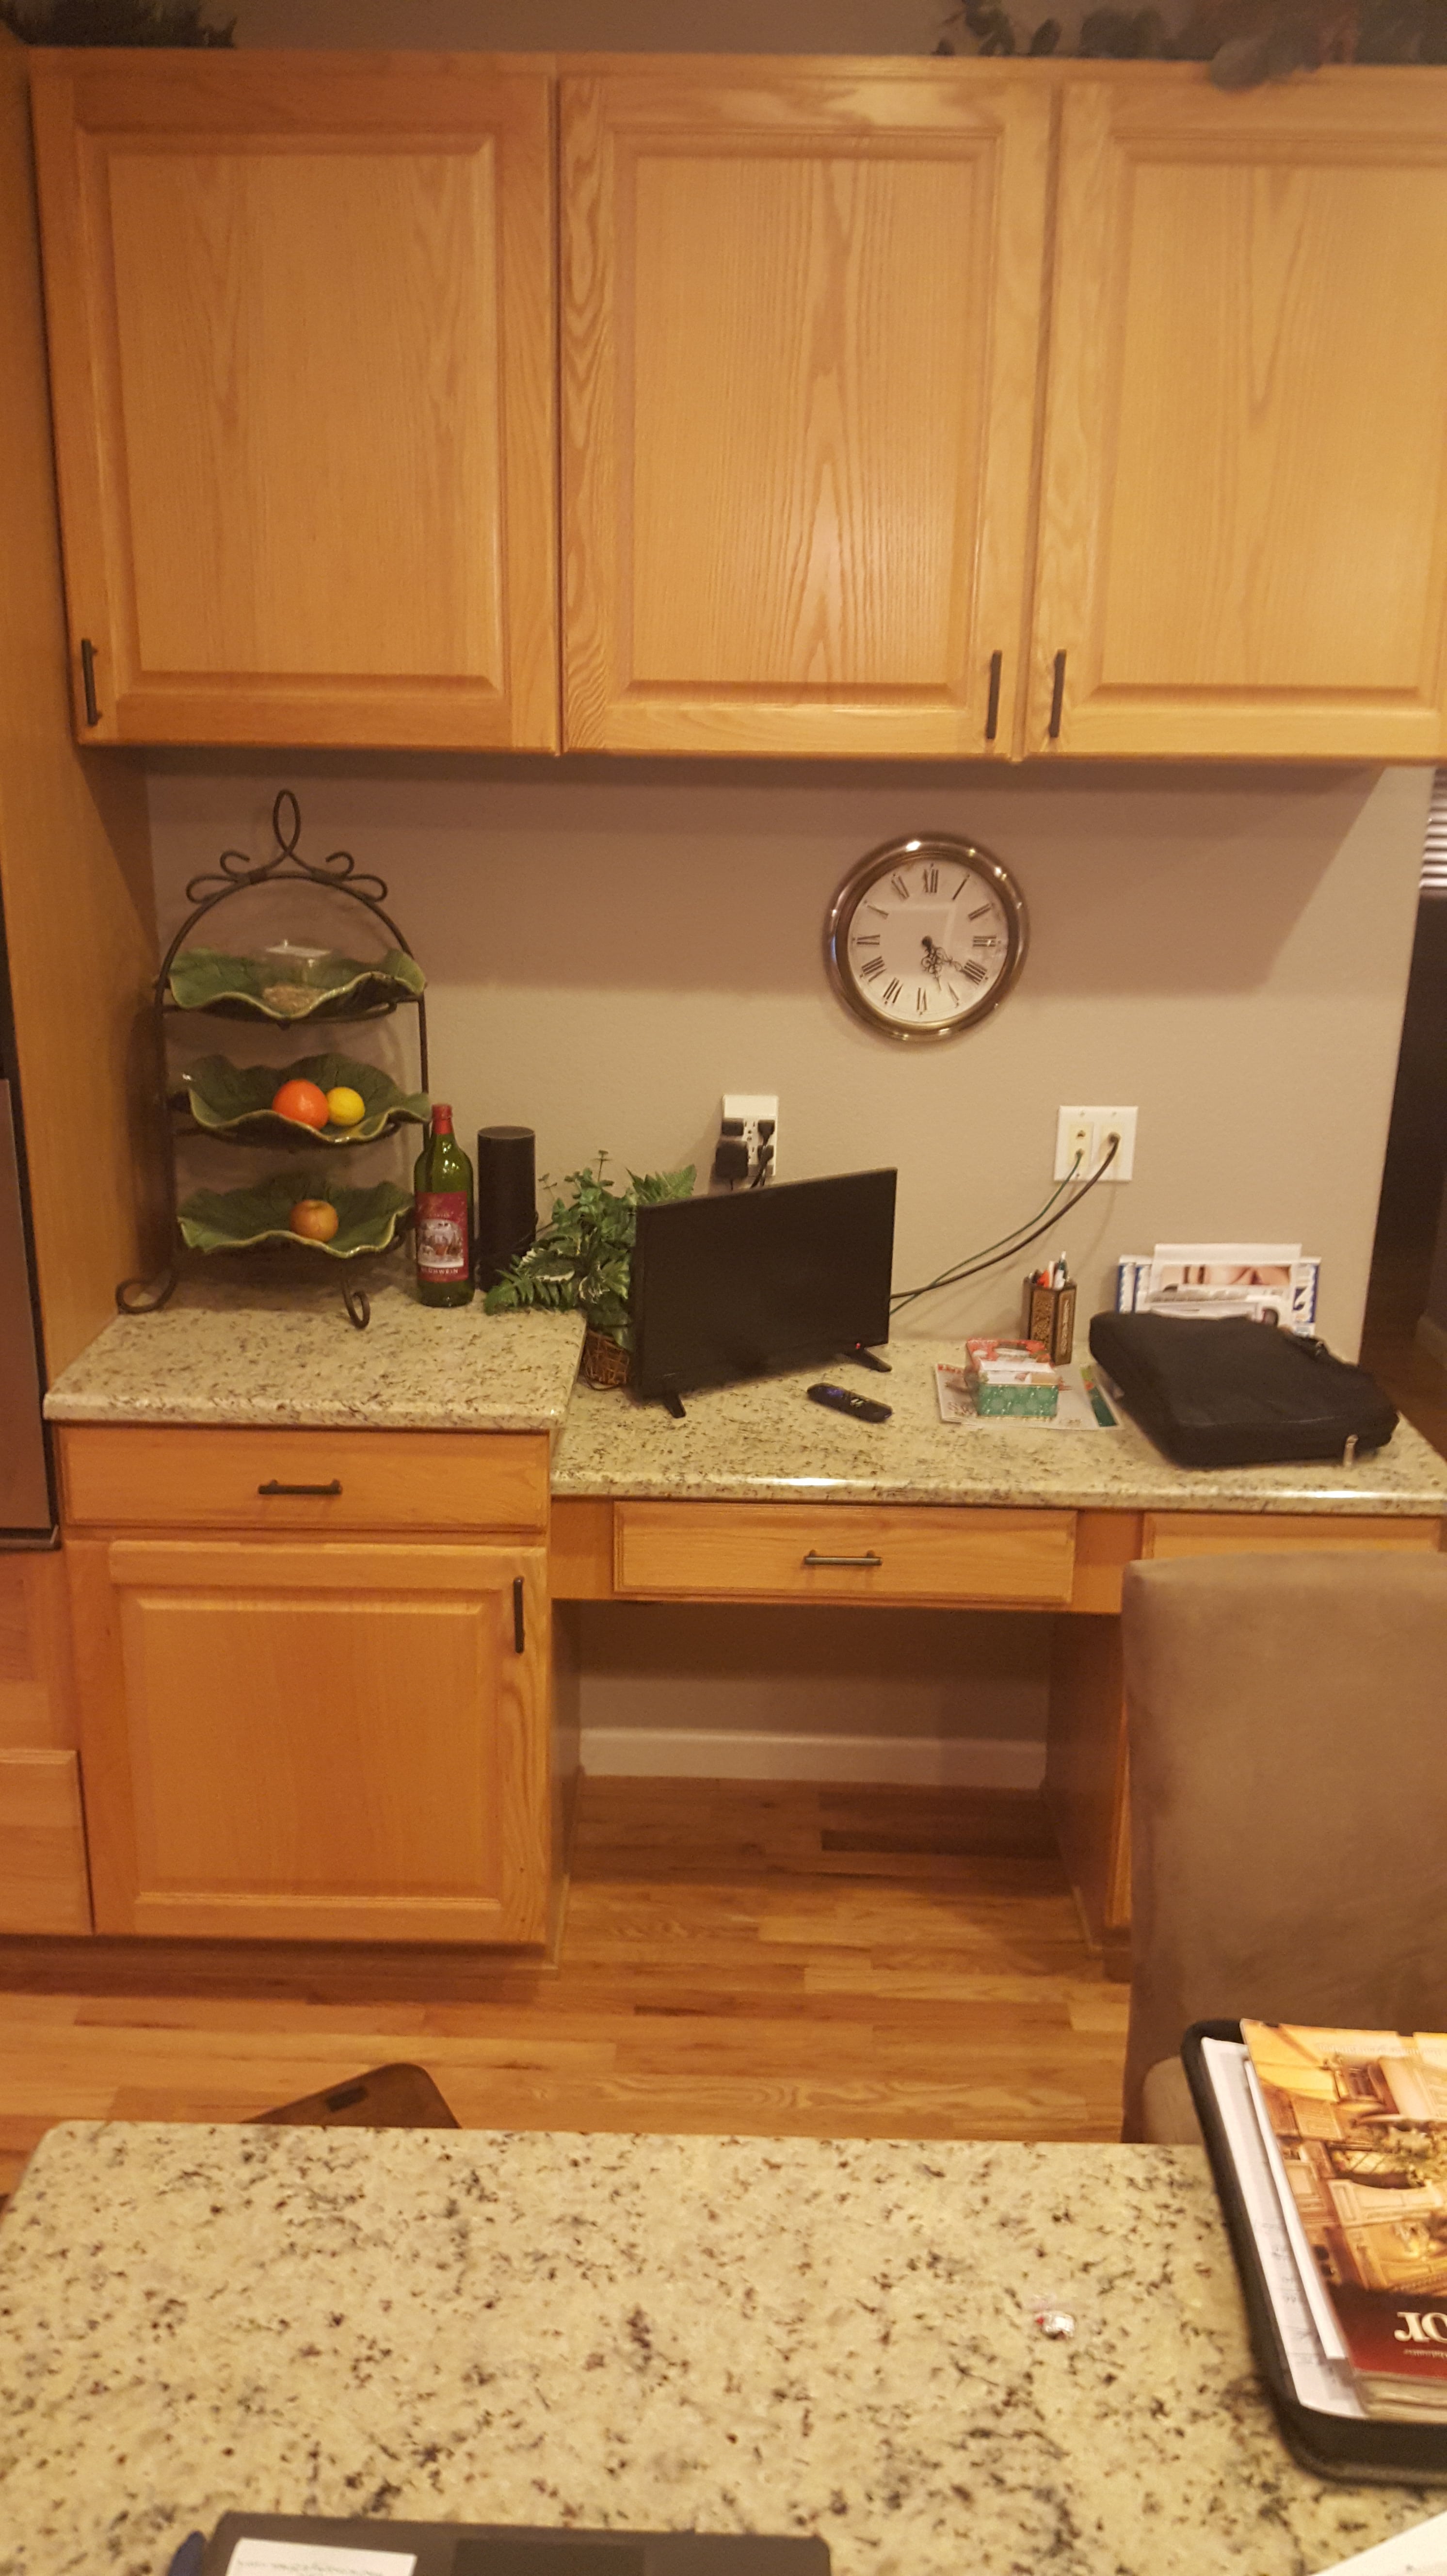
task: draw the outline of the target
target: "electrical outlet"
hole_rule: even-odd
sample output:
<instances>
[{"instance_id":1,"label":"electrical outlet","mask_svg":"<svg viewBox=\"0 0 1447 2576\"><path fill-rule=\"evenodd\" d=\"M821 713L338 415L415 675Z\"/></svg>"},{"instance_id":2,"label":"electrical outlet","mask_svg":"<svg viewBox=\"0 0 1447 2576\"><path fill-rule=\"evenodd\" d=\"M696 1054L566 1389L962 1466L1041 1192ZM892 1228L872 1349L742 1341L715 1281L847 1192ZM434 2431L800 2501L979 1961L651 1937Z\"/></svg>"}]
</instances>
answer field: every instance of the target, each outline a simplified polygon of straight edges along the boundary
<instances>
[{"instance_id":1,"label":"electrical outlet","mask_svg":"<svg viewBox=\"0 0 1447 2576\"><path fill-rule=\"evenodd\" d=\"M721 1170L718 1158L715 1163L715 1177L737 1186L760 1187L778 1177L778 1097L766 1095L724 1095L722 1101L720 1149L741 1143L747 1156L742 1171L734 1174L726 1166L737 1158L732 1154L724 1155L725 1168Z\"/></svg>"},{"instance_id":2,"label":"electrical outlet","mask_svg":"<svg viewBox=\"0 0 1447 2576\"><path fill-rule=\"evenodd\" d=\"M1125 1182L1133 1177L1137 1116L1136 1107L1062 1106L1058 1111L1054 1177L1059 1182L1073 1177L1077 1183L1092 1177L1103 1165L1113 1134L1119 1137L1119 1147L1104 1176L1108 1182Z\"/></svg>"}]
</instances>

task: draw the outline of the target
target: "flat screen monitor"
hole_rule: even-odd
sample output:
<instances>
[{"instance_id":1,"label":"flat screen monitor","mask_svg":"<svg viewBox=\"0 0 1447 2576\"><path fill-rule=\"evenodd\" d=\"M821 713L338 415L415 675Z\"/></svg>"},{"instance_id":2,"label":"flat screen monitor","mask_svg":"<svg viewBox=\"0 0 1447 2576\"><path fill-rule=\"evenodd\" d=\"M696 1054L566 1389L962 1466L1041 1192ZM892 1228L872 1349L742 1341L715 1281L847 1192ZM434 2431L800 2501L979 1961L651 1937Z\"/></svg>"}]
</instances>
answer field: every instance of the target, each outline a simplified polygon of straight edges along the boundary
<instances>
[{"instance_id":1,"label":"flat screen monitor","mask_svg":"<svg viewBox=\"0 0 1447 2576\"><path fill-rule=\"evenodd\" d=\"M827 1177L719 1196L642 1206L638 1213L630 1299L635 1336L635 1382L642 1396L663 1396L836 1360L857 1345L875 1346L889 1339L896 1171L887 1169Z\"/></svg>"}]
</instances>

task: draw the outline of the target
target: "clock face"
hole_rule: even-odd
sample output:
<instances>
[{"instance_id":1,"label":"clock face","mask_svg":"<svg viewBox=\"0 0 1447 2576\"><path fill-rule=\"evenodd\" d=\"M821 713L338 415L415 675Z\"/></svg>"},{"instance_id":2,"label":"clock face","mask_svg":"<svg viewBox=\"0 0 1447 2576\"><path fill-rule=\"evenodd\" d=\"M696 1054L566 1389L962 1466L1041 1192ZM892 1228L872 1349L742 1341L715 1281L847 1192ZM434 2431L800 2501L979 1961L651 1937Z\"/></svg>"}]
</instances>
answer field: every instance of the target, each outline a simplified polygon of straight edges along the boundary
<instances>
[{"instance_id":1,"label":"clock face","mask_svg":"<svg viewBox=\"0 0 1447 2576\"><path fill-rule=\"evenodd\" d=\"M983 1018L1003 999L1023 965L1029 931L1023 897L1006 869L986 851L961 839L922 837L893 842L871 853L839 887L826 926L826 954L831 978L847 1006L879 1032L905 1041L951 1038Z\"/></svg>"}]
</instances>

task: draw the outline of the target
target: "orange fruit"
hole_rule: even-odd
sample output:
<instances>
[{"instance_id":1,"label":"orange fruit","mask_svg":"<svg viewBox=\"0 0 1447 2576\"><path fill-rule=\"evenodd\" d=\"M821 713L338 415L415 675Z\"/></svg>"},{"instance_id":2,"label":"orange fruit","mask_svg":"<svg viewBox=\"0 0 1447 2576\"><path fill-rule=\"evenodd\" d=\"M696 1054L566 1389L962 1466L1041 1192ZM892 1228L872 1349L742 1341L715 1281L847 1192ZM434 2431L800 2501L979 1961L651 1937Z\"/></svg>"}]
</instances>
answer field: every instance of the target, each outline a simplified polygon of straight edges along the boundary
<instances>
[{"instance_id":1,"label":"orange fruit","mask_svg":"<svg viewBox=\"0 0 1447 2576\"><path fill-rule=\"evenodd\" d=\"M316 1084L304 1079L293 1079L283 1083L274 1095L270 1104L273 1112L293 1122L316 1128L326 1125L328 1114L327 1097Z\"/></svg>"}]
</instances>

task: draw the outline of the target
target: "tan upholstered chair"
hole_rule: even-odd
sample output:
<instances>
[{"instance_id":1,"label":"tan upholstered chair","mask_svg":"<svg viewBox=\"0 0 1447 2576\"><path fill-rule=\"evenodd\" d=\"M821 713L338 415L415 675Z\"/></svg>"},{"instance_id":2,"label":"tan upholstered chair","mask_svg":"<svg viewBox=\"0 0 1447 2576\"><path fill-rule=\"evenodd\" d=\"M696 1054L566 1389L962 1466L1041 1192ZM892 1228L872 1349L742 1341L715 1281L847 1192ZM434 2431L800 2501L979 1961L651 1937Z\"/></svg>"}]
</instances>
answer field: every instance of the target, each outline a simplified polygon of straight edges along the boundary
<instances>
[{"instance_id":1,"label":"tan upholstered chair","mask_svg":"<svg viewBox=\"0 0 1447 2576\"><path fill-rule=\"evenodd\" d=\"M1366 2027L1447 2029L1447 1559L1362 1550L1135 1565L1126 1572L1123 1623L1131 1786L1133 1976L1123 2118L1126 2139L1193 2140L1200 2138L1177 2054L1182 2033L1196 2019L1250 2017Z\"/></svg>"}]
</instances>

